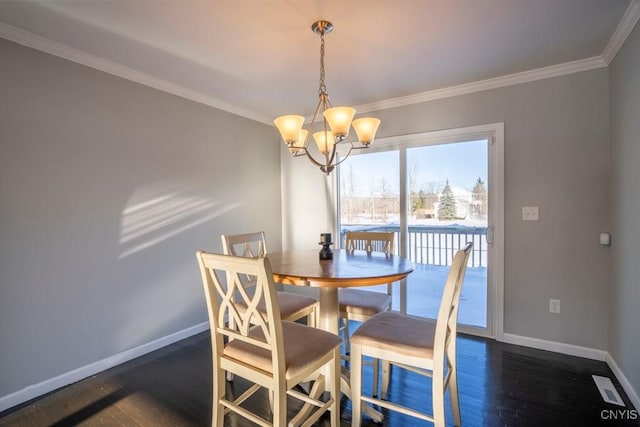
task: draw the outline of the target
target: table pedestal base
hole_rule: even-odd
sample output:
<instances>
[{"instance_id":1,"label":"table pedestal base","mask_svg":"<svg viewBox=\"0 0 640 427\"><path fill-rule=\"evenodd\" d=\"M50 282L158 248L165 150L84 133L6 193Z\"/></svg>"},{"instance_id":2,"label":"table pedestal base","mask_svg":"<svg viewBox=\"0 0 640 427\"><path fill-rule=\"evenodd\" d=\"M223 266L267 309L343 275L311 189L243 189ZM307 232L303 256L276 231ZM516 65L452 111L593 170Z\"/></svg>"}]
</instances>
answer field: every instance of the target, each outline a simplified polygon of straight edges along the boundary
<instances>
[{"instance_id":1,"label":"table pedestal base","mask_svg":"<svg viewBox=\"0 0 640 427\"><path fill-rule=\"evenodd\" d=\"M323 287L319 289L320 295L319 306L320 306L318 327L326 331L339 335L339 315L338 288L333 288ZM343 366L341 370L341 390L344 395L350 399L352 398L350 384L350 375L348 370ZM289 424L291 426L297 426L306 418L313 408L310 404L305 404L301 410ZM378 423L383 421L383 414L377 411L365 403L362 407L363 412L369 416L373 421ZM320 387L314 384L309 395L316 399L325 391L325 387ZM328 374L328 370L326 370L325 374Z\"/></svg>"}]
</instances>

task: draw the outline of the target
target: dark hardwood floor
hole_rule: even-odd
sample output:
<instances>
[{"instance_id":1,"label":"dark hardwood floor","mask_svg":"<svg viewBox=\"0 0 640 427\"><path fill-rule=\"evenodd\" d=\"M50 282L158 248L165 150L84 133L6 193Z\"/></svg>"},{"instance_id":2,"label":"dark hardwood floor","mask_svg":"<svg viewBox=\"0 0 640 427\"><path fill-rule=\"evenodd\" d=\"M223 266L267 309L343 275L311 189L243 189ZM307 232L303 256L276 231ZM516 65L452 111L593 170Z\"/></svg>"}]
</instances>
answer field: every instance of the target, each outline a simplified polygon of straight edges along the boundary
<instances>
[{"instance_id":1,"label":"dark hardwood floor","mask_svg":"<svg viewBox=\"0 0 640 427\"><path fill-rule=\"evenodd\" d=\"M610 377L627 405L626 409L633 409L622 389L605 363L471 337L460 336L458 350L459 382L463 426L640 426L640 420L614 420L601 418L602 411L624 409L604 402L591 378L592 374ZM77 425L128 426L207 426L211 420L211 354L209 336L207 331L64 388L0 414L0 426L73 426ZM395 368L392 374L389 399L416 407L430 407L430 380ZM385 411L384 426L404 426L431 425L425 422ZM265 416L269 413L266 392L253 397L249 404ZM349 400L342 399L342 426L350 425L351 408ZM227 383L230 392L237 394L246 389L247 383L237 376L232 383ZM242 427L251 423L233 416L226 416L225 425ZM365 387L370 388L370 372L365 370ZM298 403L292 399L289 406L293 412ZM378 425L365 418L363 426ZM324 417L317 425L330 426ZM448 425L453 425L447 407Z\"/></svg>"}]
</instances>

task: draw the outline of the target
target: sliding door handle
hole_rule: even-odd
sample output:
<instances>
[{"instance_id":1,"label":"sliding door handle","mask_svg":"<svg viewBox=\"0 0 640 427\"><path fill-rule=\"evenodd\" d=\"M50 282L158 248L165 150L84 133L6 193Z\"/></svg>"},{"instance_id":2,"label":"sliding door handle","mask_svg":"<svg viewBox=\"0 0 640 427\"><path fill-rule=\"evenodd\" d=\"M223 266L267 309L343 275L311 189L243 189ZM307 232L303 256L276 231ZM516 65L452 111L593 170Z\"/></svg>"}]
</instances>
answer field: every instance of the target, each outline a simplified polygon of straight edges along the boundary
<instances>
[{"instance_id":1,"label":"sliding door handle","mask_svg":"<svg viewBox=\"0 0 640 427\"><path fill-rule=\"evenodd\" d=\"M494 227L492 226L488 226L486 232L486 236L485 236L487 244L492 245L493 245L494 241Z\"/></svg>"}]
</instances>

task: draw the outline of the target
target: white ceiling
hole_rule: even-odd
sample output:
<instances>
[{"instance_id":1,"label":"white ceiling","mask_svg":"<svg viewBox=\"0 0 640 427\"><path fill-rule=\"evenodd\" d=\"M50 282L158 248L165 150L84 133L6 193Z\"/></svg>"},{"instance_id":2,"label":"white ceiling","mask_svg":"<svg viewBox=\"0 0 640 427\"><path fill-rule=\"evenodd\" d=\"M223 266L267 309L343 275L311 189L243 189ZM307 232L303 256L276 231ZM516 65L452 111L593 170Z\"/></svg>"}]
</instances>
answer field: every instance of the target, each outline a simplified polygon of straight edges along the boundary
<instances>
[{"instance_id":1,"label":"white ceiling","mask_svg":"<svg viewBox=\"0 0 640 427\"><path fill-rule=\"evenodd\" d=\"M0 1L0 36L33 47L266 123L284 113L311 114L317 100L320 38L309 29L314 21L325 18L335 25L334 31L326 36L326 83L333 105L354 105L365 111L395 100L401 103L439 90L543 68L561 65L562 69L607 66L607 56L625 23L629 32L637 20L638 0L221 0L217 1L171 0L140 1L132 0L85 0Z\"/></svg>"}]
</instances>

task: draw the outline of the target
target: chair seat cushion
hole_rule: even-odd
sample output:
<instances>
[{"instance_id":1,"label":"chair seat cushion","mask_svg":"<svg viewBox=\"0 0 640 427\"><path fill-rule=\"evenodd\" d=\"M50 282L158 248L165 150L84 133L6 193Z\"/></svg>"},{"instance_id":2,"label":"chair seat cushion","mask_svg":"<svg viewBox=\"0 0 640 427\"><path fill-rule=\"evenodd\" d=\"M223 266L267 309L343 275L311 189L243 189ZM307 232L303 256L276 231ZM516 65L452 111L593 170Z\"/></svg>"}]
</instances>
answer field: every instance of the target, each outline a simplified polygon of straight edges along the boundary
<instances>
[{"instance_id":1,"label":"chair seat cushion","mask_svg":"<svg viewBox=\"0 0 640 427\"><path fill-rule=\"evenodd\" d=\"M286 320L298 320L296 319L290 319L293 315L300 311L310 307L317 303L317 300L311 297L287 292L277 292L278 304L280 311L281 319ZM236 302L237 309L242 313L246 311L247 305L243 300L242 302ZM261 313L265 315L266 311L264 300L261 300L256 309Z\"/></svg>"},{"instance_id":2,"label":"chair seat cushion","mask_svg":"<svg viewBox=\"0 0 640 427\"><path fill-rule=\"evenodd\" d=\"M351 343L395 352L403 355L429 358L433 358L433 350L436 321L428 319L418 319L395 312L387 311L376 315L369 319L360 326L351 337Z\"/></svg>"},{"instance_id":3,"label":"chair seat cushion","mask_svg":"<svg viewBox=\"0 0 640 427\"><path fill-rule=\"evenodd\" d=\"M392 301L391 296L385 293L361 290L359 289L339 289L338 296L340 311L342 313L350 313L369 317L381 312L389 310Z\"/></svg>"},{"instance_id":4,"label":"chair seat cushion","mask_svg":"<svg viewBox=\"0 0 640 427\"><path fill-rule=\"evenodd\" d=\"M317 360L341 345L342 339L334 334L294 322L282 321L284 348L284 355L286 372L285 377L289 379L304 371ZM224 349L224 357L235 359L269 373L273 374L272 355L270 351L239 340L233 340ZM260 327L253 327L249 334L254 337L265 338Z\"/></svg>"}]
</instances>

